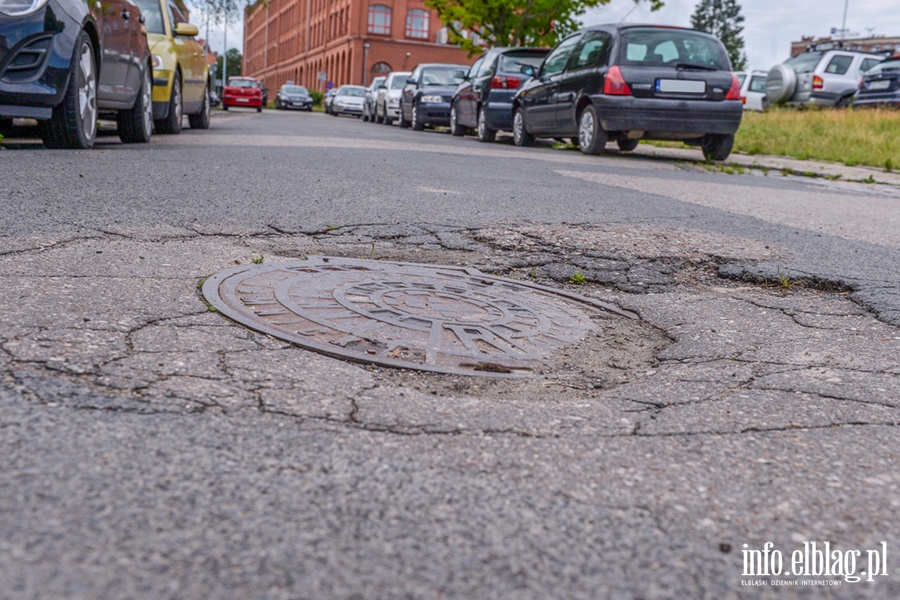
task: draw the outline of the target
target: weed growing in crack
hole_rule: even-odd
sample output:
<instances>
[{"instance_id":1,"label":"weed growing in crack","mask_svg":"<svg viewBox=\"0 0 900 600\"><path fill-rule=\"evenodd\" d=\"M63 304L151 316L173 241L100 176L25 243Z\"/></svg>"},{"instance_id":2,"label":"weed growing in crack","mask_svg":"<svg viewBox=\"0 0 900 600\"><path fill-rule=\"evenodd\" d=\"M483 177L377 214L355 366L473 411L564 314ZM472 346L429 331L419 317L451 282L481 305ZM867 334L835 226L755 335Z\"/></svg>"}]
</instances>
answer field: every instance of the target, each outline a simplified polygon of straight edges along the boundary
<instances>
[{"instance_id":1,"label":"weed growing in crack","mask_svg":"<svg viewBox=\"0 0 900 600\"><path fill-rule=\"evenodd\" d=\"M791 289L792 283L788 274L779 272L778 273L779 284L781 288L786 290Z\"/></svg>"},{"instance_id":2,"label":"weed growing in crack","mask_svg":"<svg viewBox=\"0 0 900 600\"><path fill-rule=\"evenodd\" d=\"M529 271L528 276L531 278L537 278L537 268L534 267Z\"/></svg>"},{"instance_id":3,"label":"weed growing in crack","mask_svg":"<svg viewBox=\"0 0 900 600\"><path fill-rule=\"evenodd\" d=\"M569 282L576 285L584 285L587 281L587 280L584 274L580 272L576 272L569 278Z\"/></svg>"},{"instance_id":4,"label":"weed growing in crack","mask_svg":"<svg viewBox=\"0 0 900 600\"><path fill-rule=\"evenodd\" d=\"M205 282L213 275L209 275L200 279L199 279L196 285L196 288L199 292L200 298L204 303L206 307L209 312L218 312L217 308L210 304L202 293L202 289Z\"/></svg>"},{"instance_id":5,"label":"weed growing in crack","mask_svg":"<svg viewBox=\"0 0 900 600\"><path fill-rule=\"evenodd\" d=\"M876 182L873 175L870 174L870 175L862 180L863 183L870 184L875 184Z\"/></svg>"},{"instance_id":6,"label":"weed growing in crack","mask_svg":"<svg viewBox=\"0 0 900 600\"><path fill-rule=\"evenodd\" d=\"M264 260L264 256L260 255L259 257L255 257L250 260L254 264L262 264Z\"/></svg>"}]
</instances>

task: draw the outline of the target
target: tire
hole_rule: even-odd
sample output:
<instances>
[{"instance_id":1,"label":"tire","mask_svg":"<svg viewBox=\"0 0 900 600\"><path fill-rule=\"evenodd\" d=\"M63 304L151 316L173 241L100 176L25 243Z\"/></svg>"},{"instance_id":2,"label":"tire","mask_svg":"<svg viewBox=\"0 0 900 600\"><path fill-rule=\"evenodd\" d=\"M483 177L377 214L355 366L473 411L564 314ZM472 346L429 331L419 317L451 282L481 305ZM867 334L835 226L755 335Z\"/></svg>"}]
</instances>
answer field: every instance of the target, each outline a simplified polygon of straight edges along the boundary
<instances>
[{"instance_id":1,"label":"tire","mask_svg":"<svg viewBox=\"0 0 900 600\"><path fill-rule=\"evenodd\" d=\"M51 118L40 126L41 137L46 147L54 149L89 149L93 147L97 132L97 98L98 74L93 47L87 32L81 31L76 38L75 51L70 68L69 79L63 101L53 109Z\"/></svg>"},{"instance_id":2,"label":"tire","mask_svg":"<svg viewBox=\"0 0 900 600\"><path fill-rule=\"evenodd\" d=\"M579 134L578 139L578 146L582 153L592 155L601 154L604 150L608 138L606 133L601 126L595 109L593 105L588 105L581 112L578 119Z\"/></svg>"},{"instance_id":3,"label":"tire","mask_svg":"<svg viewBox=\"0 0 900 600\"><path fill-rule=\"evenodd\" d=\"M142 82L132 109L118 111L117 118L118 135L123 143L146 143L150 141L153 128L151 67L147 64L142 77Z\"/></svg>"},{"instance_id":4,"label":"tire","mask_svg":"<svg viewBox=\"0 0 900 600\"><path fill-rule=\"evenodd\" d=\"M767 75L765 86L766 88L766 98L770 104L777 104L789 101L796 91L797 81L797 75L793 68L784 64L780 64L773 67Z\"/></svg>"},{"instance_id":5,"label":"tire","mask_svg":"<svg viewBox=\"0 0 900 600\"><path fill-rule=\"evenodd\" d=\"M399 111L399 118L398 116L399 124L399 128L409 128L411 124L410 121L407 121L404 116L402 104ZM388 121L387 117L385 117L385 121Z\"/></svg>"},{"instance_id":6,"label":"tire","mask_svg":"<svg viewBox=\"0 0 900 600\"><path fill-rule=\"evenodd\" d=\"M257 113L261 113L263 109L261 105L260 107L257 107Z\"/></svg>"},{"instance_id":7,"label":"tire","mask_svg":"<svg viewBox=\"0 0 900 600\"><path fill-rule=\"evenodd\" d=\"M376 105L375 114L373 120L376 124L383 124L385 121L384 117L383 117L379 115L377 106Z\"/></svg>"},{"instance_id":8,"label":"tire","mask_svg":"<svg viewBox=\"0 0 900 600\"><path fill-rule=\"evenodd\" d=\"M203 106L200 112L196 114L188 115L190 128L192 129L204 130L209 129L211 114L211 105L209 88L207 87L204 93L204 101Z\"/></svg>"},{"instance_id":9,"label":"tire","mask_svg":"<svg viewBox=\"0 0 900 600\"><path fill-rule=\"evenodd\" d=\"M157 133L165 134L177 134L181 132L182 127L183 105L183 98L181 90L180 74L176 73L173 79L173 84L169 102L169 109L166 118L155 121Z\"/></svg>"},{"instance_id":10,"label":"tire","mask_svg":"<svg viewBox=\"0 0 900 600\"><path fill-rule=\"evenodd\" d=\"M451 105L450 118L450 131L452 136L460 137L465 134L465 128L461 126L458 122L456 105Z\"/></svg>"},{"instance_id":11,"label":"tire","mask_svg":"<svg viewBox=\"0 0 900 600\"><path fill-rule=\"evenodd\" d=\"M228 111L228 106L224 104L223 103L222 108L224 111Z\"/></svg>"},{"instance_id":12,"label":"tire","mask_svg":"<svg viewBox=\"0 0 900 600\"><path fill-rule=\"evenodd\" d=\"M838 100L836 104L836 108L849 108L851 104L852 99L852 95L842 97Z\"/></svg>"},{"instance_id":13,"label":"tire","mask_svg":"<svg viewBox=\"0 0 900 600\"><path fill-rule=\"evenodd\" d=\"M414 102L412 106L411 123L412 129L416 131L420 131L424 130L425 126L425 122L419 119L418 103Z\"/></svg>"},{"instance_id":14,"label":"tire","mask_svg":"<svg viewBox=\"0 0 900 600\"><path fill-rule=\"evenodd\" d=\"M734 135L724 134L706 134L701 141L701 146L704 156L708 160L723 161L729 156L732 150L735 139Z\"/></svg>"},{"instance_id":15,"label":"tire","mask_svg":"<svg viewBox=\"0 0 900 600\"><path fill-rule=\"evenodd\" d=\"M525 121L524 111L521 107L515 110L513 118L513 141L516 146L523 147L527 147L533 145L534 141L534 135L528 132Z\"/></svg>"},{"instance_id":16,"label":"tire","mask_svg":"<svg viewBox=\"0 0 900 600\"><path fill-rule=\"evenodd\" d=\"M617 145L620 151L626 152L630 152L636 149L639 144L639 140L633 139L621 139L617 141Z\"/></svg>"},{"instance_id":17,"label":"tire","mask_svg":"<svg viewBox=\"0 0 900 600\"><path fill-rule=\"evenodd\" d=\"M479 141L487 143L494 142L496 138L496 130L491 129L487 126L485 112L483 109L479 109L477 119L477 137Z\"/></svg>"}]
</instances>

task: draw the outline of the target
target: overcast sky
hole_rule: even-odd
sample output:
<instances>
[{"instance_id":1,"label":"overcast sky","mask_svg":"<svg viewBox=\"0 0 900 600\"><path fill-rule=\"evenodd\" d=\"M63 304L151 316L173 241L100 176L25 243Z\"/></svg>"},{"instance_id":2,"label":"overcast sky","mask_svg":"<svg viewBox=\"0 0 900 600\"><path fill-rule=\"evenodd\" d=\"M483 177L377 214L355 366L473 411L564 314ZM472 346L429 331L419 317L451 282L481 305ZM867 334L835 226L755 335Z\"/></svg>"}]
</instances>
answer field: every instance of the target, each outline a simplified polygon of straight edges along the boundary
<instances>
[{"instance_id":1,"label":"overcast sky","mask_svg":"<svg viewBox=\"0 0 900 600\"><path fill-rule=\"evenodd\" d=\"M791 42L806 36L829 36L831 28L841 28L845 4L845 0L742 0L740 3L745 20L744 39L749 68L766 69L788 58ZM588 12L580 18L585 25L615 22L627 17L626 21L688 26L698 0L665 0L665 7L656 13L648 11L646 2L636 8L633 0L612 0L608 5ZM873 35L900 36L900 7L897 0L847 0L847 29L862 36ZM243 25L236 21L228 27L228 46L242 50ZM223 25L211 26L210 41L213 49L220 52L223 47ZM206 33L204 15L198 10L194 10L190 19L201 28L201 37Z\"/></svg>"}]
</instances>

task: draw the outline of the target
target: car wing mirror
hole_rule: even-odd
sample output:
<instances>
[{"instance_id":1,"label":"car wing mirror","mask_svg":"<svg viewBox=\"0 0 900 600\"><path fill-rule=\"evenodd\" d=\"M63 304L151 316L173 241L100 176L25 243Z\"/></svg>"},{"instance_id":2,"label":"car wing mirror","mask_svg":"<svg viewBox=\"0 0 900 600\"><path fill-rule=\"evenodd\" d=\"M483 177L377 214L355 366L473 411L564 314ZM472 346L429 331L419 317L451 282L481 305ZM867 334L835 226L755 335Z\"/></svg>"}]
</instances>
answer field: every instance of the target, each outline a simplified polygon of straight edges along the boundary
<instances>
[{"instance_id":1,"label":"car wing mirror","mask_svg":"<svg viewBox=\"0 0 900 600\"><path fill-rule=\"evenodd\" d=\"M409 85L415 85L417 84L417 80L415 78L411 77L410 77L406 79L406 84Z\"/></svg>"},{"instance_id":2,"label":"car wing mirror","mask_svg":"<svg viewBox=\"0 0 900 600\"><path fill-rule=\"evenodd\" d=\"M197 36L199 33L199 29L195 25L188 23L178 23L175 28L175 35L188 37L193 36Z\"/></svg>"},{"instance_id":3,"label":"car wing mirror","mask_svg":"<svg viewBox=\"0 0 900 600\"><path fill-rule=\"evenodd\" d=\"M535 73L535 68L531 65L522 65L520 69L521 73L522 73L530 77L534 77Z\"/></svg>"}]
</instances>

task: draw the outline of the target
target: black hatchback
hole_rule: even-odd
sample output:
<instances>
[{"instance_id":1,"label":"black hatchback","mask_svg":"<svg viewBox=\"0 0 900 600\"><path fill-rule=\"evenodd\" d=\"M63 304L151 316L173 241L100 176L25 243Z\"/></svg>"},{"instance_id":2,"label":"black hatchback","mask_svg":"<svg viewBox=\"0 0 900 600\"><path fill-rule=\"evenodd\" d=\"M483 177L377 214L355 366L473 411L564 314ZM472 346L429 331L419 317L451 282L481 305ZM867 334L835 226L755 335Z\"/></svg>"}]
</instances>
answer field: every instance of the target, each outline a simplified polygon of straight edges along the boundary
<instances>
[{"instance_id":1,"label":"black hatchback","mask_svg":"<svg viewBox=\"0 0 900 600\"><path fill-rule=\"evenodd\" d=\"M513 103L513 137L516 145L527 146L537 137L572 137L584 154L602 153L607 142L615 140L621 150L632 151L641 139L674 140L701 146L706 159L723 160L730 154L743 112L738 77L733 73L724 45L713 36L696 30L664 26L615 24L591 27L567 37L550 52L537 73L524 66L523 71L535 76L518 91Z\"/></svg>"},{"instance_id":2,"label":"black hatchback","mask_svg":"<svg viewBox=\"0 0 900 600\"><path fill-rule=\"evenodd\" d=\"M471 67L466 78L456 90L451 101L450 126L452 135L462 136L467 128L475 128L480 141L493 142L498 130L508 131L512 129L512 101L517 91L528 78L522 71L522 67L529 66L537 70L550 49L522 48L495 48L486 52Z\"/></svg>"},{"instance_id":3,"label":"black hatchback","mask_svg":"<svg viewBox=\"0 0 900 600\"><path fill-rule=\"evenodd\" d=\"M887 58L864 73L860 80L859 89L853 101L854 108L878 106L887 106L900 107L900 53Z\"/></svg>"}]
</instances>

